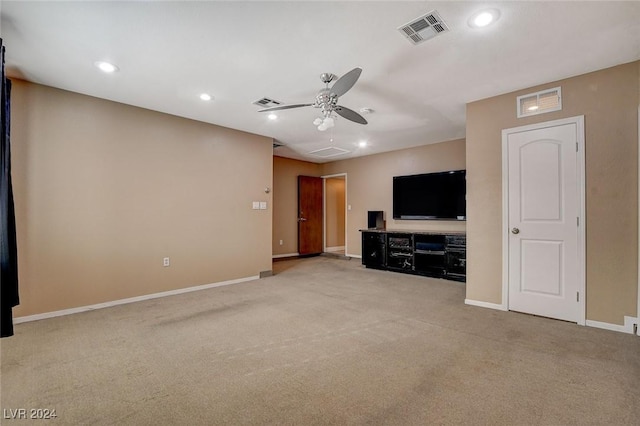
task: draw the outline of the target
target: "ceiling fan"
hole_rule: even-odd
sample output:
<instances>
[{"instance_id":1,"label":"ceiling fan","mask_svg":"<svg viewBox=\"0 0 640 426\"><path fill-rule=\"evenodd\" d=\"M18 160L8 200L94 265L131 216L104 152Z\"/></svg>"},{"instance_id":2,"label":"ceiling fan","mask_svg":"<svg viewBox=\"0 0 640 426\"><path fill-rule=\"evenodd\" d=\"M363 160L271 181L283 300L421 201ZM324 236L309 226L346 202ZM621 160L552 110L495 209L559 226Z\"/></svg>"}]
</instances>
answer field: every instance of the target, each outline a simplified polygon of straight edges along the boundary
<instances>
[{"instance_id":1,"label":"ceiling fan","mask_svg":"<svg viewBox=\"0 0 640 426\"><path fill-rule=\"evenodd\" d=\"M334 126L334 119L332 115L334 112L344 118L357 123L367 125L367 120L355 111L337 104L338 98L352 88L360 76L362 69L357 67L340 77L330 89L328 85L338 77L334 74L330 73L323 73L320 77L323 83L325 83L325 88L319 91L313 103L281 105L260 110L259 112L266 112L311 106L315 108L320 108L324 118L317 118L313 123L318 126L318 130L322 131Z\"/></svg>"}]
</instances>

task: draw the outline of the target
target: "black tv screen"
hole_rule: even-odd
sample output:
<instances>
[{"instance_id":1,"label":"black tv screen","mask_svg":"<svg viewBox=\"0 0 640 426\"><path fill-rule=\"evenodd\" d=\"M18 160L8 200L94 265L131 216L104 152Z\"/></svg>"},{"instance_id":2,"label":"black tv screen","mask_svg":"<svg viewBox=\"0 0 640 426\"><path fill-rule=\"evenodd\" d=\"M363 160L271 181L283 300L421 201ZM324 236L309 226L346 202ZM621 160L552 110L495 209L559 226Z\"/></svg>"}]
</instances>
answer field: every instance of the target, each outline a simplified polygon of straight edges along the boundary
<instances>
[{"instance_id":1,"label":"black tv screen","mask_svg":"<svg viewBox=\"0 0 640 426\"><path fill-rule=\"evenodd\" d=\"M393 177L393 218L408 220L466 220L466 170L456 170L443 172Z\"/></svg>"}]
</instances>

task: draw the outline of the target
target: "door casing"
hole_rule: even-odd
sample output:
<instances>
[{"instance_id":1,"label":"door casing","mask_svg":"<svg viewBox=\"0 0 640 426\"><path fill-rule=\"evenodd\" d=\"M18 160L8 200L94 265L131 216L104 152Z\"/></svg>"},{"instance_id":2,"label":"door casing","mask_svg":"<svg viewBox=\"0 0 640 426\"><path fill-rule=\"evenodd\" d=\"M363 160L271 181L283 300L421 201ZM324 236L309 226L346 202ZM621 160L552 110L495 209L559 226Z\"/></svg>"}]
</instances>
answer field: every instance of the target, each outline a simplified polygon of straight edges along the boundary
<instances>
[{"instance_id":1,"label":"door casing","mask_svg":"<svg viewBox=\"0 0 640 426\"><path fill-rule=\"evenodd\" d=\"M585 234L586 224L585 189L585 155L584 116L577 116L568 118L502 130L502 230L502 245L503 249L502 264L502 306L505 310L509 310L509 259L510 251L509 208L508 138L509 134L529 131L575 123L577 131L577 163L578 219L579 223L578 230L577 252L578 258L578 290L580 294L578 324L585 325L586 321L586 254Z\"/></svg>"}]
</instances>

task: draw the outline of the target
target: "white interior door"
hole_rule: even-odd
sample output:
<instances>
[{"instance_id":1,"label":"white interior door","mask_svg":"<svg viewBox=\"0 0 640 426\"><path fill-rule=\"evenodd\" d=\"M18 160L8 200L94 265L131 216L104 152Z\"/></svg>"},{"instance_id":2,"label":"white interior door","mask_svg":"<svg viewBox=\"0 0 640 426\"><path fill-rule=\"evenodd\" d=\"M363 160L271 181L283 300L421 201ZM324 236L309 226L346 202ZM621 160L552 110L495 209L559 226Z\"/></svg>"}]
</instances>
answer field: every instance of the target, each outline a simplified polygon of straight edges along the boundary
<instances>
[{"instance_id":1,"label":"white interior door","mask_svg":"<svg viewBox=\"0 0 640 426\"><path fill-rule=\"evenodd\" d=\"M507 248L508 309L538 315L580 323L584 322L584 297L579 296L583 288L583 255L580 223L583 212L581 151L583 138L582 116L576 118L503 131L503 138L508 182L506 191L507 221L506 240Z\"/></svg>"}]
</instances>

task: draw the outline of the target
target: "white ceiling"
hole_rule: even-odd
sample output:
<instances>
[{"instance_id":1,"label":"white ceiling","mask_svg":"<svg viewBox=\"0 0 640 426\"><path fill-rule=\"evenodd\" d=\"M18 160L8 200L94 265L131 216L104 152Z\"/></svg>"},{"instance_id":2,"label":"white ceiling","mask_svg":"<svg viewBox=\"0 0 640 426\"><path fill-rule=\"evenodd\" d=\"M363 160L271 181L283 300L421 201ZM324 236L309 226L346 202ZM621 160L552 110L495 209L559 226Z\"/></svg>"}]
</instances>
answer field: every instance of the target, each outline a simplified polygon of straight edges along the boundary
<instances>
[{"instance_id":1,"label":"white ceiling","mask_svg":"<svg viewBox=\"0 0 640 426\"><path fill-rule=\"evenodd\" d=\"M465 106L468 102L640 59L640 2L558 2L358 1L284 2L262 1L157 2L153 1L101 2L1 1L1 34L7 47L6 64L9 75L63 89L272 137L284 146L275 149L277 155L317 162L324 162L465 137ZM333 130L319 132L312 123L320 111L311 107L279 111L277 120L271 121L251 103L265 96L286 103L311 103L319 89L325 87L318 76L325 71L341 75L358 66L364 70L355 86L338 103L357 111L365 106L374 110L365 126L339 118ZM437 10L451 30L419 45L412 45L396 28L433 10ZM492 26L474 30L466 23L473 13L487 7L499 8L502 17ZM327 147L343 148L351 153L322 159L307 153ZM111 76L98 71L93 62L106 59L121 68ZM206 103L198 98L201 92L208 92L216 98ZM357 147L360 140L369 142L366 148Z\"/></svg>"}]
</instances>

